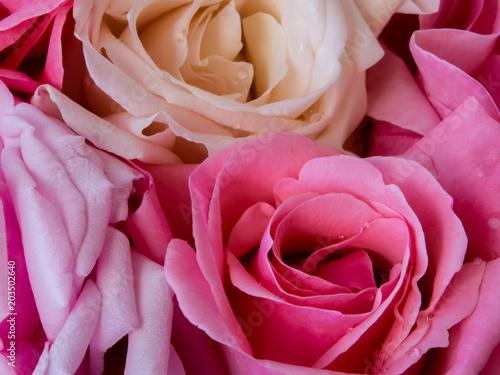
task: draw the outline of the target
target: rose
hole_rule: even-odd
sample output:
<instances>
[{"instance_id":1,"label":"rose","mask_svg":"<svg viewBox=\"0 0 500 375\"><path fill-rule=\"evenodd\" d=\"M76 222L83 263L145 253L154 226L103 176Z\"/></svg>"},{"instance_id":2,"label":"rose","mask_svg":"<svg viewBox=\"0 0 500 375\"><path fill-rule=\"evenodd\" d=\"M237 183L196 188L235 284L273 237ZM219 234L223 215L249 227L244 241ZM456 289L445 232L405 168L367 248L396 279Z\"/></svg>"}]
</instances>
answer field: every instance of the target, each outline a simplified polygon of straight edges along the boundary
<instances>
[{"instance_id":1,"label":"rose","mask_svg":"<svg viewBox=\"0 0 500 375\"><path fill-rule=\"evenodd\" d=\"M420 18L422 31L416 31L410 41L410 48L418 70L415 81L409 72L407 66L392 53L387 53L381 61L368 72L368 114L373 117L373 127L368 147L369 155L400 155L423 164L437 176L441 184L454 200L454 210L462 221L469 240L466 259L470 261L479 256L493 265L497 263L500 253L500 234L497 226L500 209L496 193L499 184L498 161L499 122L498 55L496 46L498 42L498 10L493 3L443 1L437 15ZM474 314L452 329L450 347L434 356L435 363L441 363L433 373L478 373L483 368L483 373L487 374L496 372L500 337L500 331L489 328L500 325L490 313L496 314L498 307L485 293ZM482 284L485 291L496 283L494 271L490 271ZM471 351L470 343L474 343L474 356L464 355ZM409 167L402 174L413 173ZM466 5L472 7L468 11L464 11Z\"/></svg>"},{"instance_id":2,"label":"rose","mask_svg":"<svg viewBox=\"0 0 500 375\"><path fill-rule=\"evenodd\" d=\"M368 113L374 124L369 155L395 155L403 153L412 145L460 106L471 96L475 97L491 117L498 121L500 117L498 107L500 103L500 58L498 52L498 38L500 30L498 20L499 12L494 2L484 2L442 1L438 14L420 17L421 30L416 31L409 42L414 61L407 61L407 65L416 64L418 73L416 81L408 71L408 67L391 53L387 53L381 61L368 71L367 79L368 95ZM387 30L389 36L398 30L389 25ZM400 48L393 51L399 55L405 54Z\"/></svg>"},{"instance_id":3,"label":"rose","mask_svg":"<svg viewBox=\"0 0 500 375\"><path fill-rule=\"evenodd\" d=\"M102 372L105 352L128 333L127 371L138 373L146 364L166 369L175 363L175 354L170 354L170 338L172 310L171 294L164 279L162 266L147 258L163 260L166 244L171 237L166 222L157 216L160 210L155 199L154 188L146 175L104 152L93 148L59 121L44 114L33 106L14 97L0 81L0 137L1 141L0 178L1 213L0 218L0 273L2 281L0 296L0 334L1 342L0 369L1 374L26 373L51 373ZM132 250L127 236L117 228L124 227L125 219L138 251ZM128 198L132 195L140 206L129 216ZM147 231L140 228L144 215L154 220ZM134 196L136 186L141 197ZM141 234L149 239L141 240Z\"/></svg>"},{"instance_id":4,"label":"rose","mask_svg":"<svg viewBox=\"0 0 500 375\"><path fill-rule=\"evenodd\" d=\"M140 142L142 162L157 163L159 158L150 150L148 143L174 150L184 157L205 151L182 140L176 142L176 136L205 145L210 152L249 137L279 131L300 133L340 150L344 142L365 114L365 70L381 57L382 51L375 37L395 11L418 13L431 12L437 10L437 1L432 0L417 2L396 0L376 3L365 1L348 2L316 0L312 2L291 1L228 1L128 2L108 0L104 3L80 0L75 2L76 35L81 41L89 74L86 99L91 110L118 128L149 142ZM79 134L88 137L87 118L79 117L67 122ZM57 104L64 118L73 112L71 103ZM101 143L97 146L127 157L119 147ZM58 95L53 89L48 91L55 102Z\"/></svg>"},{"instance_id":5,"label":"rose","mask_svg":"<svg viewBox=\"0 0 500 375\"><path fill-rule=\"evenodd\" d=\"M74 71L64 77L64 71L69 61L76 61L71 55L78 54L74 48L76 39L72 36L73 22L71 13L72 1L60 0L52 1L0 1L0 75L3 81L13 89L24 92L33 93L40 83L48 83L61 91L64 79L67 84L72 82Z\"/></svg>"},{"instance_id":6,"label":"rose","mask_svg":"<svg viewBox=\"0 0 500 375\"><path fill-rule=\"evenodd\" d=\"M275 134L227 148L209 157L189 177L192 211L192 230L196 252L184 241L176 238L169 243L165 264L165 276L175 293L181 310L190 322L204 331L219 345L219 350L230 373L330 373L319 369L354 373L418 373L430 349L448 346L448 330L470 314L476 306L486 263L479 258L463 266L467 240L462 225L452 209L452 201L432 175L417 163L401 158L380 157L364 159L341 155L297 135ZM178 167L165 166L155 171L159 187L180 180L168 170L179 171ZM182 195L170 188L165 208L183 207ZM481 296L492 296L493 284L481 290ZM403 176L401 167L411 168L412 173ZM493 273L499 262L487 265Z\"/></svg>"}]
</instances>

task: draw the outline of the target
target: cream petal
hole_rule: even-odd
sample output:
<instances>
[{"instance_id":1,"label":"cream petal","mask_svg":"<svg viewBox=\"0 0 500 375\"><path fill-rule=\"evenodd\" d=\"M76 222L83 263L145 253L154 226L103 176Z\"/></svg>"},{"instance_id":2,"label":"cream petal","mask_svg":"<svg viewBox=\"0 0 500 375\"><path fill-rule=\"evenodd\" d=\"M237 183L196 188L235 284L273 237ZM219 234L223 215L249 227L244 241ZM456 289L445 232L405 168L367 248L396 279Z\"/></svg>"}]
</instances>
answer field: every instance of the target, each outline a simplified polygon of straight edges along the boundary
<instances>
[{"instance_id":1,"label":"cream petal","mask_svg":"<svg viewBox=\"0 0 500 375\"><path fill-rule=\"evenodd\" d=\"M287 75L287 37L283 28L271 15L263 13L257 13L249 17L243 19L242 23L245 42L247 59L254 66L255 72L254 82L257 97L267 94Z\"/></svg>"},{"instance_id":2,"label":"cream petal","mask_svg":"<svg viewBox=\"0 0 500 375\"><path fill-rule=\"evenodd\" d=\"M155 22L140 34L140 38L146 51L160 68L168 72L178 79L182 77L179 69L184 63L188 56L188 48L187 35L189 23L192 18L198 9L195 5L178 8L168 13Z\"/></svg>"},{"instance_id":3,"label":"cream petal","mask_svg":"<svg viewBox=\"0 0 500 375\"><path fill-rule=\"evenodd\" d=\"M236 11L234 1L230 1L215 17L213 17L208 23L204 32L201 44L200 57L202 59L209 56L214 55L220 56L227 60L233 61L240 52L243 46L241 41L242 37L241 32L241 21L239 13Z\"/></svg>"}]
</instances>

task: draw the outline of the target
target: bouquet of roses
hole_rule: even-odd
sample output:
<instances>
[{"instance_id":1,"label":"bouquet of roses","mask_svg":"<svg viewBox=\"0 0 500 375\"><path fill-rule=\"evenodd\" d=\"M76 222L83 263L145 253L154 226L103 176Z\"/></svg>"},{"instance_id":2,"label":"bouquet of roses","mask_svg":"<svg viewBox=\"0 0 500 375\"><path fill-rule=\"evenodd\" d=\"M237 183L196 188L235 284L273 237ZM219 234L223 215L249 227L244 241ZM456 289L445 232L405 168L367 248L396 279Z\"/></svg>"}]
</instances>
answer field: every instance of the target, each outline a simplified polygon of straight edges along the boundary
<instances>
[{"instance_id":1,"label":"bouquet of roses","mask_svg":"<svg viewBox=\"0 0 500 375\"><path fill-rule=\"evenodd\" d=\"M500 357L500 2L491 0L0 0L0 374L308 374L432 374L497 375Z\"/></svg>"}]
</instances>

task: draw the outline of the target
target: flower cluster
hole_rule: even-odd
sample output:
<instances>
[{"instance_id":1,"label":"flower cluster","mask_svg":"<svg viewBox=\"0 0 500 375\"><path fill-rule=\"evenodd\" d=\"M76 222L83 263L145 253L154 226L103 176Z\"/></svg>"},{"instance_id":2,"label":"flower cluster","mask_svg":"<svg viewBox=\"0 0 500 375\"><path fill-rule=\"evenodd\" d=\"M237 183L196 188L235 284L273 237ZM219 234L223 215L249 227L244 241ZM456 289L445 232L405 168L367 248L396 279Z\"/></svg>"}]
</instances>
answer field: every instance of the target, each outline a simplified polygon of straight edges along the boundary
<instances>
[{"instance_id":1,"label":"flower cluster","mask_svg":"<svg viewBox=\"0 0 500 375\"><path fill-rule=\"evenodd\" d=\"M500 6L497 1L465 0L134 0L0 0L0 374L259 374L266 375L431 374L496 375L500 359Z\"/></svg>"}]
</instances>

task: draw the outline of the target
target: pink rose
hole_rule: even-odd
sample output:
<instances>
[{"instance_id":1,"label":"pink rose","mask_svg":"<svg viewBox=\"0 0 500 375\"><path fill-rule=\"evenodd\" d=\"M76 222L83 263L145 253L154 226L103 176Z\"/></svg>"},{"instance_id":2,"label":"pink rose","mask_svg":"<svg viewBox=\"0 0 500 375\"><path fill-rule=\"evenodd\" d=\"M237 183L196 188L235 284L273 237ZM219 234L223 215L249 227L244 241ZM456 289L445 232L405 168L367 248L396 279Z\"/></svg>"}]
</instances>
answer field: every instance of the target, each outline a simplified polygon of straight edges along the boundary
<instances>
[{"instance_id":1,"label":"pink rose","mask_svg":"<svg viewBox=\"0 0 500 375\"><path fill-rule=\"evenodd\" d=\"M405 63L392 53L387 53L381 61L368 72L369 113L374 124L368 148L370 155L400 155L426 166L454 200L454 210L463 223L468 239L466 262L478 257L488 262L480 300L474 313L451 330L451 346L433 355L434 361L441 364L428 374L454 373L473 374L493 374L497 372L500 347L499 313L500 307L497 301L498 267L500 252L500 206L497 192L500 185L499 155L500 130L499 57L498 52L499 22L499 8L495 2L443 1L437 14L420 18L422 30L415 32L410 41L410 49L418 70L415 80ZM412 167L399 170L403 174L412 174Z\"/></svg>"},{"instance_id":2,"label":"pink rose","mask_svg":"<svg viewBox=\"0 0 500 375\"><path fill-rule=\"evenodd\" d=\"M134 145L141 153L141 160L148 163L158 163L157 145L178 152L182 158L193 158L193 153L199 153L198 161L209 153L243 139L278 131L303 134L335 149L341 150L345 141L363 118L366 110L365 70L376 62L384 54L376 38L394 12L427 13L438 10L437 0L412 1L396 0L386 2L321 0L309 1L180 1L166 3L162 1L139 2L76 0L74 10L76 23L75 34L82 42L88 73L86 97L90 110L103 118L119 133L124 132L145 141ZM78 117L67 122L76 132L90 139L87 117ZM62 103L54 89L48 93L66 119L73 112L72 103ZM126 157L126 152L102 140L97 146ZM160 163L171 162L164 158Z\"/></svg>"},{"instance_id":3,"label":"pink rose","mask_svg":"<svg viewBox=\"0 0 500 375\"><path fill-rule=\"evenodd\" d=\"M279 133L229 147L211 156L192 172L187 168L163 166L153 170L161 194L169 193L163 202L170 210L184 212L187 203L181 176L189 177L193 244L175 238L168 245L164 275L174 291L184 316L218 344L218 349L229 374L306 374L351 373L418 374L424 365L432 370L437 364L432 359L436 349L449 346L448 331L474 311L478 302L492 297L498 262L487 263L478 258L464 264L467 240L462 224L452 209L452 200L429 171L418 164L404 158L378 157L363 159L339 154L301 136ZM185 363L196 360L197 352L177 351ZM404 174L402 167L411 169L412 173Z\"/></svg>"},{"instance_id":4,"label":"pink rose","mask_svg":"<svg viewBox=\"0 0 500 375\"><path fill-rule=\"evenodd\" d=\"M448 0L442 1L439 13L420 17L421 30L416 31L408 42L414 61L406 61L408 65L416 64L418 71L415 79L410 73L409 66L388 51L382 60L369 70L367 76L368 100L368 113L374 124L369 155L394 155L401 154L459 107L470 97L475 97L483 108L494 119L500 122L500 55L498 51L500 31L500 10L495 2ZM388 35L396 35L399 25L388 26ZM404 56L404 51L397 49L396 53Z\"/></svg>"},{"instance_id":5,"label":"pink rose","mask_svg":"<svg viewBox=\"0 0 500 375\"><path fill-rule=\"evenodd\" d=\"M0 77L10 88L24 92L33 93L40 83L47 83L60 90L64 85L71 84L75 71L63 77L64 71L69 63L74 64L74 55L79 56L78 52L74 49L75 41L72 32L74 28L74 24L71 12L73 1L62 0L44 1L17 1L1 0L0 5Z\"/></svg>"},{"instance_id":6,"label":"pink rose","mask_svg":"<svg viewBox=\"0 0 500 375\"><path fill-rule=\"evenodd\" d=\"M171 292L164 279L162 266L152 260L163 261L166 245L171 235L163 215L158 218L159 206L147 176L114 157L91 147L59 121L44 114L39 109L12 96L4 84L0 82L0 137L1 141L0 180L1 213L0 218L0 276L3 281L0 295L0 374L67 374L102 373L106 351L128 333L128 348L125 368L127 373L136 374L155 368L164 370L177 364L175 352L171 350L170 337L173 308ZM129 197L139 199L139 208L129 216ZM148 231L141 228L144 215L153 220ZM131 249L127 232L135 239L138 251ZM149 237L142 241L138 232ZM136 186L141 196L135 196Z\"/></svg>"}]
</instances>

